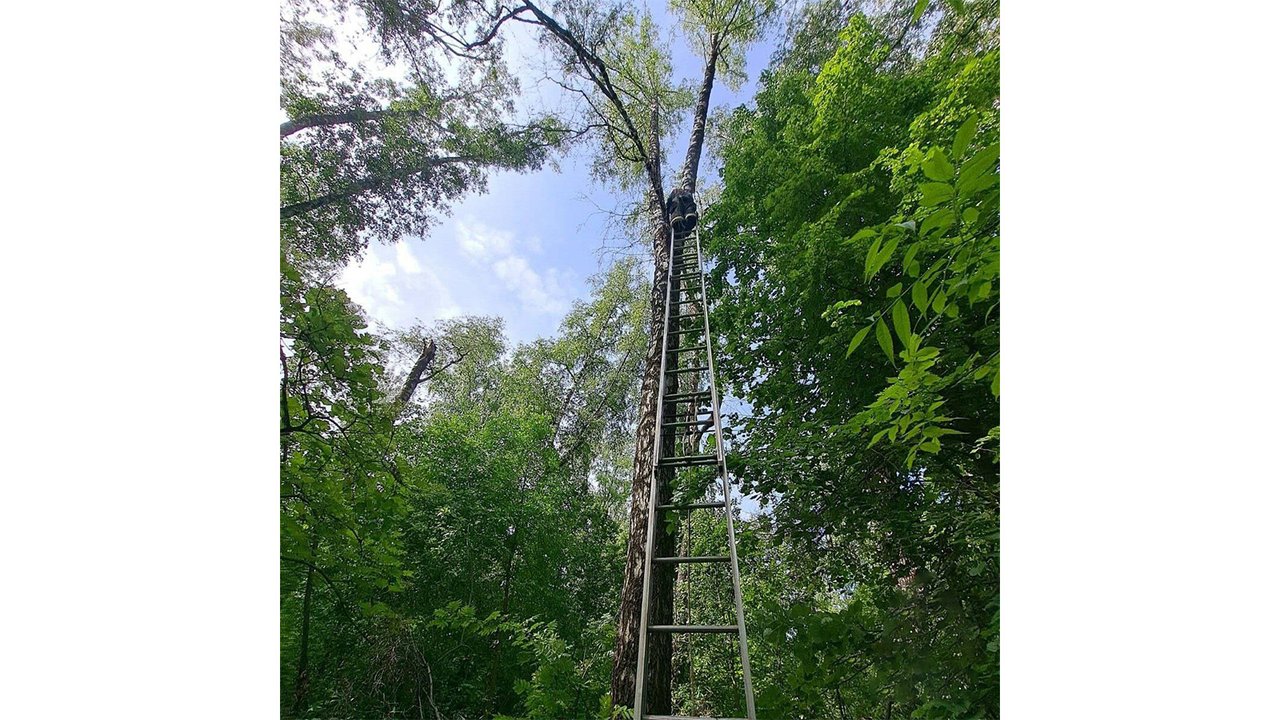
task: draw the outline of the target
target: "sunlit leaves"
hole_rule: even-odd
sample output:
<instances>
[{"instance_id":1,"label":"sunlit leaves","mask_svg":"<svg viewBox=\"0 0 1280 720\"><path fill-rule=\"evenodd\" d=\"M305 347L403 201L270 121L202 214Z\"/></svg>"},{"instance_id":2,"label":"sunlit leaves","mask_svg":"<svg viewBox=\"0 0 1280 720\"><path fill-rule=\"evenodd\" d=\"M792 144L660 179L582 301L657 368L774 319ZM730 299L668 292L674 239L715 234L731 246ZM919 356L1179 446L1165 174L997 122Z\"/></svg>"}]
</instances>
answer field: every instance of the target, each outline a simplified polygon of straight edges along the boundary
<instances>
[{"instance_id":1,"label":"sunlit leaves","mask_svg":"<svg viewBox=\"0 0 1280 720\"><path fill-rule=\"evenodd\" d=\"M940 148L933 148L926 156L922 166L925 176L932 180L943 182L951 181L954 171L954 167Z\"/></svg>"},{"instance_id":2,"label":"sunlit leaves","mask_svg":"<svg viewBox=\"0 0 1280 720\"><path fill-rule=\"evenodd\" d=\"M870 324L857 332L849 344L846 353L846 357L852 354L867 336L871 329Z\"/></svg>"},{"instance_id":3,"label":"sunlit leaves","mask_svg":"<svg viewBox=\"0 0 1280 720\"><path fill-rule=\"evenodd\" d=\"M875 332L878 343L885 354L892 363L894 359L894 348L892 338L888 327L882 318L875 323Z\"/></svg>"},{"instance_id":4,"label":"sunlit leaves","mask_svg":"<svg viewBox=\"0 0 1280 720\"><path fill-rule=\"evenodd\" d=\"M888 67L884 54L897 35L882 39L857 19L839 36L839 48L824 61L808 55L764 78L754 107L735 114L724 154L724 195L707 216L713 218L719 279L713 324L729 338L721 377L755 408L733 446L749 485L778 496L773 517L792 534L820 538L822 553L874 596L874 608L896 610L880 624L875 614L856 616L866 629L835 623L857 641L848 648L858 675L845 676L814 654L827 645L828 618L812 619L813 607L780 613L767 643L802 643L809 660L787 655L786 669L757 685L781 717L881 717L892 693L894 715L997 717L990 621L998 513L995 504L997 441L987 431L998 423L998 407L989 389L995 371L974 377L998 349L998 159L960 189L962 169L994 141L999 129L993 110L998 64L949 45L950 57ZM940 653L922 640L965 627ZM952 11L946 3L924 4L944 29ZM806 567L777 587L804 586ZM896 7L898 22L909 20L914 3ZM941 671L965 686L934 683ZM851 598L849 587L840 583L839 603ZM833 687L843 687L843 706L833 697Z\"/></svg>"},{"instance_id":5,"label":"sunlit leaves","mask_svg":"<svg viewBox=\"0 0 1280 720\"><path fill-rule=\"evenodd\" d=\"M957 160L963 157L967 150L976 133L979 116L975 114L965 121L957 132L952 145L951 156Z\"/></svg>"},{"instance_id":6,"label":"sunlit leaves","mask_svg":"<svg viewBox=\"0 0 1280 720\"><path fill-rule=\"evenodd\" d=\"M921 184L919 188L921 195L921 204L925 207L931 207L939 205L950 200L955 194L954 188L949 183L933 182Z\"/></svg>"}]
</instances>

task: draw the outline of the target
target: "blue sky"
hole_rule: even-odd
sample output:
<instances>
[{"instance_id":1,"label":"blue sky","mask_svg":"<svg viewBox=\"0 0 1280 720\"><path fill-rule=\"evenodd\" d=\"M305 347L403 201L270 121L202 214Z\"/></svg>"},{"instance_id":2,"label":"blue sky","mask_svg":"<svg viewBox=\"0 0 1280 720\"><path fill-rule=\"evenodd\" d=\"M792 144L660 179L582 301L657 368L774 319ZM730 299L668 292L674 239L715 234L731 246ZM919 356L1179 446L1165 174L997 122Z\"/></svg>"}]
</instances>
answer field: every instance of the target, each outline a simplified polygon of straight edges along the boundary
<instances>
[{"instance_id":1,"label":"blue sky","mask_svg":"<svg viewBox=\"0 0 1280 720\"><path fill-rule=\"evenodd\" d=\"M404 237L396 245L373 244L360 260L347 267L337 281L375 320L395 329L466 314L503 317L509 338L515 343L553 335L572 302L586 297L589 277L607 267L618 255L604 250L626 242L601 209L615 209L625 198L589 177L591 146L585 144L559 161L559 170L548 166L532 174L501 172L490 177L489 192L466 197L424 237ZM772 36L747 50L747 82L735 93L720 82L713 91L712 108L749 102L774 46ZM510 25L509 58L516 72L538 54L530 27ZM679 35L669 40L676 80L700 79L702 65ZM563 107L567 101L556 86L522 79L532 105ZM657 23L669 30L675 26L664 2L648 2ZM666 153L682 158L689 131L687 120L676 138L668 143ZM699 180L702 188L715 181L716 168L704 158Z\"/></svg>"}]
</instances>

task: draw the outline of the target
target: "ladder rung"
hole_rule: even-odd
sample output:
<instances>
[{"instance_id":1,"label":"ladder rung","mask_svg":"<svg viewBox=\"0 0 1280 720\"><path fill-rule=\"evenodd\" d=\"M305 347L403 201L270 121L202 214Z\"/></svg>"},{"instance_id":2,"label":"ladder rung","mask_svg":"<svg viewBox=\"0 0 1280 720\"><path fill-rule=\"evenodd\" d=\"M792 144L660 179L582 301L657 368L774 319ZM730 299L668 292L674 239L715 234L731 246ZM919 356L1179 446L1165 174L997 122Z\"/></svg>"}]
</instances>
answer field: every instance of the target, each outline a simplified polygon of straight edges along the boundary
<instances>
[{"instance_id":1,"label":"ladder rung","mask_svg":"<svg viewBox=\"0 0 1280 720\"><path fill-rule=\"evenodd\" d=\"M709 370L709 366L699 366L695 367L672 369L667 370L667 373L672 374L677 374L691 372L699 372Z\"/></svg>"},{"instance_id":2,"label":"ladder rung","mask_svg":"<svg viewBox=\"0 0 1280 720\"><path fill-rule=\"evenodd\" d=\"M725 506L723 502L698 502L700 503L680 504L662 504L658 506L658 510L677 511L684 510L707 509L723 509Z\"/></svg>"},{"instance_id":3,"label":"ladder rung","mask_svg":"<svg viewBox=\"0 0 1280 720\"><path fill-rule=\"evenodd\" d=\"M645 714L643 716L644 720L747 720L744 718L723 718L707 716L692 716L670 715L653 715Z\"/></svg>"},{"instance_id":4,"label":"ladder rung","mask_svg":"<svg viewBox=\"0 0 1280 720\"><path fill-rule=\"evenodd\" d=\"M656 557L652 560L656 563L669 564L702 563L725 562L729 561L729 556L678 556L676 557Z\"/></svg>"},{"instance_id":5,"label":"ladder rung","mask_svg":"<svg viewBox=\"0 0 1280 720\"><path fill-rule=\"evenodd\" d=\"M702 317L702 313L694 313L690 314L677 314L671 318L678 321L683 319L698 318Z\"/></svg>"},{"instance_id":6,"label":"ladder rung","mask_svg":"<svg viewBox=\"0 0 1280 720\"><path fill-rule=\"evenodd\" d=\"M705 398L710 399L711 393L709 389L705 391L701 391L673 394L666 397L666 402L679 402L696 398Z\"/></svg>"},{"instance_id":7,"label":"ladder rung","mask_svg":"<svg viewBox=\"0 0 1280 720\"><path fill-rule=\"evenodd\" d=\"M661 467L685 467L709 465L713 465L718 463L718 455L695 455L693 456L678 456L670 458L665 458L659 461L658 465Z\"/></svg>"},{"instance_id":8,"label":"ladder rung","mask_svg":"<svg viewBox=\"0 0 1280 720\"><path fill-rule=\"evenodd\" d=\"M678 281L688 279L696 279L702 277L702 273L694 273L690 274L681 276L677 276L671 279Z\"/></svg>"},{"instance_id":9,"label":"ladder rung","mask_svg":"<svg viewBox=\"0 0 1280 720\"><path fill-rule=\"evenodd\" d=\"M696 350L700 351L705 350L705 346L701 345L692 345L688 347L669 349L668 352L677 353L682 352L686 352Z\"/></svg>"},{"instance_id":10,"label":"ladder rung","mask_svg":"<svg viewBox=\"0 0 1280 720\"><path fill-rule=\"evenodd\" d=\"M707 418L705 419L701 419L689 421L666 422L662 423L664 427L684 426L694 426L713 422L711 418Z\"/></svg>"},{"instance_id":11,"label":"ladder rung","mask_svg":"<svg viewBox=\"0 0 1280 720\"><path fill-rule=\"evenodd\" d=\"M650 625L648 629L652 632L685 633L734 633L738 632L738 625Z\"/></svg>"}]
</instances>

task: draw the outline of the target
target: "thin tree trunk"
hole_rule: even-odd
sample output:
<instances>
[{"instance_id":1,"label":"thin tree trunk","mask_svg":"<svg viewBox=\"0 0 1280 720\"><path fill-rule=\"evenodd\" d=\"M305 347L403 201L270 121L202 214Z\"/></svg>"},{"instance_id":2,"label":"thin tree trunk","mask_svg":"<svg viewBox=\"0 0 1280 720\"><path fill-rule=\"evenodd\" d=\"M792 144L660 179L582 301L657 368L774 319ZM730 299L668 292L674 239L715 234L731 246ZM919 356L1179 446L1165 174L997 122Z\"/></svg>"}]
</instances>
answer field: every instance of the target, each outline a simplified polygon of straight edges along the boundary
<instances>
[{"instance_id":1,"label":"thin tree trunk","mask_svg":"<svg viewBox=\"0 0 1280 720\"><path fill-rule=\"evenodd\" d=\"M718 38L713 35L709 54L704 69L704 76L695 108L692 129L684 165L681 172L680 185L693 192L696 186L699 165L705 138L706 121L709 109L709 102L715 79L717 59L720 51Z\"/></svg>"},{"instance_id":2,"label":"thin tree trunk","mask_svg":"<svg viewBox=\"0 0 1280 720\"><path fill-rule=\"evenodd\" d=\"M312 598L313 592L313 580L314 568L308 567L306 576L304 593L302 625L297 675L295 680L294 695L291 712L296 717L306 709L306 697L309 684L309 634Z\"/></svg>"},{"instance_id":3,"label":"thin tree trunk","mask_svg":"<svg viewBox=\"0 0 1280 720\"><path fill-rule=\"evenodd\" d=\"M510 540L508 557L505 566L502 584L502 599L500 605L500 615L505 618L509 609L512 589L514 566L519 547L520 532L521 528L517 525ZM497 711L498 707L497 678L500 667L502 644L501 634L497 634L492 647L490 674L487 681L487 694L491 703L491 710Z\"/></svg>"},{"instance_id":4,"label":"thin tree trunk","mask_svg":"<svg viewBox=\"0 0 1280 720\"><path fill-rule=\"evenodd\" d=\"M436 357L437 346L433 338L424 342L421 353L407 377L405 382L397 396L398 407L403 408L409 401L418 386L427 379L425 373Z\"/></svg>"}]
</instances>

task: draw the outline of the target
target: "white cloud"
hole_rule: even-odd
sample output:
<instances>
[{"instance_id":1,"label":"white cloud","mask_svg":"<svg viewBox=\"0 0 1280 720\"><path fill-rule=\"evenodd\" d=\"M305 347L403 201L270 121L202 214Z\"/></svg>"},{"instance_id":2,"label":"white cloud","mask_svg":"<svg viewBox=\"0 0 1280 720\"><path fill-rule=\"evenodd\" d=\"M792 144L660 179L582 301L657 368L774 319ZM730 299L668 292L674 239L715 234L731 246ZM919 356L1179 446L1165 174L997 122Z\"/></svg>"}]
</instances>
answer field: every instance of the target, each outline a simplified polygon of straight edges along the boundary
<instances>
[{"instance_id":1,"label":"white cloud","mask_svg":"<svg viewBox=\"0 0 1280 720\"><path fill-rule=\"evenodd\" d=\"M349 264L338 277L337 283L372 317L389 326L404 327L418 319L428 323L436 319L459 316L462 312L449 289L432 269L424 267L415 256L408 242L402 240L394 245L393 251L389 252L382 246L372 246L359 261ZM379 253L385 253L393 257L380 257Z\"/></svg>"},{"instance_id":2,"label":"white cloud","mask_svg":"<svg viewBox=\"0 0 1280 720\"><path fill-rule=\"evenodd\" d=\"M339 276L337 283L362 307L372 316L383 322L387 322L403 302L391 281L397 272L396 264L379 259L371 248L358 262L348 264Z\"/></svg>"},{"instance_id":3,"label":"white cloud","mask_svg":"<svg viewBox=\"0 0 1280 720\"><path fill-rule=\"evenodd\" d=\"M406 241L401 240L395 244L396 254L396 263L402 271L406 273L415 274L422 272L422 267Z\"/></svg>"},{"instance_id":4,"label":"white cloud","mask_svg":"<svg viewBox=\"0 0 1280 720\"><path fill-rule=\"evenodd\" d=\"M484 261L505 256L512 252L513 239L512 234L508 232L498 231L473 221L457 221L457 236L460 247L468 256L477 261Z\"/></svg>"},{"instance_id":5,"label":"white cloud","mask_svg":"<svg viewBox=\"0 0 1280 720\"><path fill-rule=\"evenodd\" d=\"M539 254L542 250L542 242L538 236L524 236L517 241L513 233L495 229L471 219L456 222L456 234L459 246L474 263L487 266L509 291L515 294L524 306L537 313L560 314L567 311L569 304L567 294L562 283L565 274L552 267L540 272L532 267L525 256L517 252L517 248Z\"/></svg>"},{"instance_id":6,"label":"white cloud","mask_svg":"<svg viewBox=\"0 0 1280 720\"><path fill-rule=\"evenodd\" d=\"M549 270L546 275L541 275L532 269L524 258L512 255L493 263L494 273L504 282L508 289L514 291L523 303L538 312L553 314L566 312L568 306L566 295L557 278L557 272L553 269Z\"/></svg>"}]
</instances>

